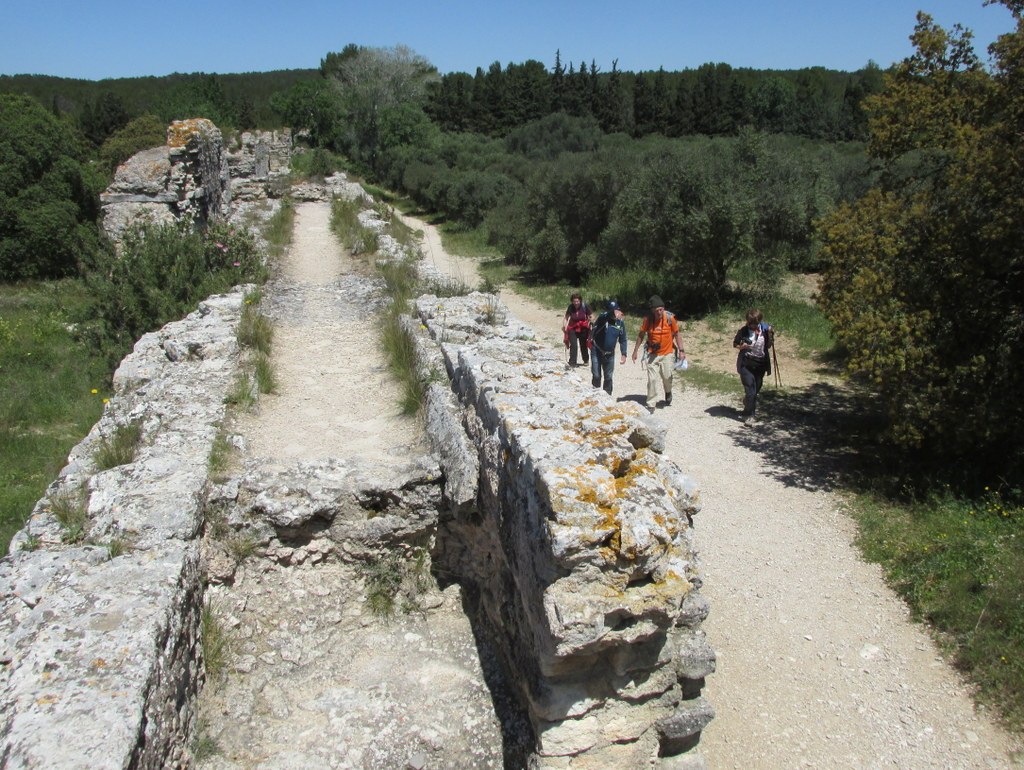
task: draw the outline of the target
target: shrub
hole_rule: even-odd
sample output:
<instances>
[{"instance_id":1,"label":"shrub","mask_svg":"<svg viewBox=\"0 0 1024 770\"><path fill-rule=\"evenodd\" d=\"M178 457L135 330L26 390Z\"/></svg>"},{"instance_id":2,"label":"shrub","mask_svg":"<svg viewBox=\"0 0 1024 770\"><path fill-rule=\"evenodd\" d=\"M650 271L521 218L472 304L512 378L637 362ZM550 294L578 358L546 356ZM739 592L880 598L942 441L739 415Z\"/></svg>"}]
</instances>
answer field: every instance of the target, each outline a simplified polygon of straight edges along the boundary
<instances>
[{"instance_id":1,"label":"shrub","mask_svg":"<svg viewBox=\"0 0 1024 770\"><path fill-rule=\"evenodd\" d=\"M166 145L167 124L157 116L147 113L134 119L122 128L116 131L104 141L99 150L99 158L104 169L111 173L121 164L140 151Z\"/></svg>"},{"instance_id":2,"label":"shrub","mask_svg":"<svg viewBox=\"0 0 1024 770\"><path fill-rule=\"evenodd\" d=\"M212 294L225 292L238 283L262 282L266 273L263 258L251 234L222 225L214 226L204 233L191 232L185 225L141 225L126 233L122 254L106 251L88 273L87 279L94 296L87 327L96 345L107 353L112 363L117 362L141 335L188 313L198 301Z\"/></svg>"},{"instance_id":3,"label":"shrub","mask_svg":"<svg viewBox=\"0 0 1024 770\"><path fill-rule=\"evenodd\" d=\"M0 280L13 281L34 278L56 278L75 274L83 263L91 259L98 248L99 238L95 222L99 208L98 196L106 182L99 173L81 162L82 155L72 130L30 97L0 94Z\"/></svg>"}]
</instances>

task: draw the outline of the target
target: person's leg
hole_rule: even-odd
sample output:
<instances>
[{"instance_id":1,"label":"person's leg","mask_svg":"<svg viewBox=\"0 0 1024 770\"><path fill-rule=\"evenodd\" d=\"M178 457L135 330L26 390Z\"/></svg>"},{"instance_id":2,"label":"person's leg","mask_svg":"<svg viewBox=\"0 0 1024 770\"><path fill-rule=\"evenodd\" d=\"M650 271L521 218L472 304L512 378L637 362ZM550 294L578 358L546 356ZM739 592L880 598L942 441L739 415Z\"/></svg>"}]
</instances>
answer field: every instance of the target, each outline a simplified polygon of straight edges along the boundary
<instances>
[{"instance_id":1,"label":"person's leg","mask_svg":"<svg viewBox=\"0 0 1024 770\"><path fill-rule=\"evenodd\" d=\"M601 386L601 366L600 364L602 356L595 351L591 360L592 382L593 387L597 388Z\"/></svg>"},{"instance_id":2,"label":"person's leg","mask_svg":"<svg viewBox=\"0 0 1024 770\"><path fill-rule=\"evenodd\" d=\"M577 363L578 333L573 330L569 330L569 362L571 367L575 367Z\"/></svg>"},{"instance_id":3,"label":"person's leg","mask_svg":"<svg viewBox=\"0 0 1024 770\"><path fill-rule=\"evenodd\" d=\"M590 348L588 347L589 337L589 329L584 329L579 334L579 338L580 352L583 364L588 364L590 356Z\"/></svg>"},{"instance_id":4,"label":"person's leg","mask_svg":"<svg viewBox=\"0 0 1024 770\"><path fill-rule=\"evenodd\" d=\"M657 365L657 357L650 355L646 355L647 367L647 399L646 403L649 408L653 408L657 398L657 384L660 377Z\"/></svg>"},{"instance_id":5,"label":"person's leg","mask_svg":"<svg viewBox=\"0 0 1024 770\"><path fill-rule=\"evenodd\" d=\"M756 403L757 397L762 387L766 369L762 368L754 371L753 375L755 380L754 397L752 406L750 410L753 414L756 410Z\"/></svg>"},{"instance_id":6,"label":"person's leg","mask_svg":"<svg viewBox=\"0 0 1024 770\"><path fill-rule=\"evenodd\" d=\"M668 354L663 356L659 366L665 395L666 404L670 405L672 401L673 387L674 363L674 355Z\"/></svg>"},{"instance_id":7,"label":"person's leg","mask_svg":"<svg viewBox=\"0 0 1024 770\"><path fill-rule=\"evenodd\" d=\"M739 367L739 375L744 388L744 405L743 414L748 415L752 414L754 410L757 389L756 378L753 372L745 367Z\"/></svg>"},{"instance_id":8,"label":"person's leg","mask_svg":"<svg viewBox=\"0 0 1024 770\"><path fill-rule=\"evenodd\" d=\"M613 352L611 355L604 356L598 355L593 356L595 361L601 358L605 358L601 364L604 374L604 389L609 395L612 394L613 384L613 379L615 364L615 356Z\"/></svg>"}]
</instances>

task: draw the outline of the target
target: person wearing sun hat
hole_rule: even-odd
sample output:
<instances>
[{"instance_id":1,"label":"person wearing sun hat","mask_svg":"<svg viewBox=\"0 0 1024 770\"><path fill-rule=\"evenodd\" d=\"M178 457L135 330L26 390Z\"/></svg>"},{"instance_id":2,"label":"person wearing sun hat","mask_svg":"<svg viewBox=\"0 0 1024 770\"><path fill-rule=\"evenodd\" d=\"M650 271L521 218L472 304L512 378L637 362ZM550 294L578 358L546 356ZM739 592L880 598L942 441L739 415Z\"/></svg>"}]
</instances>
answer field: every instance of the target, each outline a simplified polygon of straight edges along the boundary
<instances>
[{"instance_id":1,"label":"person wearing sun hat","mask_svg":"<svg viewBox=\"0 0 1024 770\"><path fill-rule=\"evenodd\" d=\"M597 317L591 335L592 343L591 358L592 380L593 388L602 387L603 377L603 388L608 394L612 394L615 363L615 349L618 344L620 349L621 363L625 364L627 349L627 333L622 309L614 299L607 303L606 311Z\"/></svg>"},{"instance_id":2,"label":"person wearing sun hat","mask_svg":"<svg viewBox=\"0 0 1024 770\"><path fill-rule=\"evenodd\" d=\"M649 311L642 323L632 355L632 360L636 363L641 344L646 336L644 362L647 368L647 394L646 405L649 411L653 411L657 395L657 385L660 378L665 394L665 406L671 405L675 353L677 349L681 361L686 361L686 356L681 331L674 314L666 310L665 305L660 296L652 295L648 302Z\"/></svg>"}]
</instances>

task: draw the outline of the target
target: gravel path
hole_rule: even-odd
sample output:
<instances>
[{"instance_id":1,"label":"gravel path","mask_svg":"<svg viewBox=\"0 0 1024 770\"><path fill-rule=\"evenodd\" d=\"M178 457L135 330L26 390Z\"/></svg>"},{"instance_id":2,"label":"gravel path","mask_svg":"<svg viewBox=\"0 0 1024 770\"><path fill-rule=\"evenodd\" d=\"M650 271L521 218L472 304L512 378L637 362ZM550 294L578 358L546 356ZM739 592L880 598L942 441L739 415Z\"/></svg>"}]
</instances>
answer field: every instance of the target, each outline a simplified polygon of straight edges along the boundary
<instances>
[{"instance_id":1,"label":"gravel path","mask_svg":"<svg viewBox=\"0 0 1024 770\"><path fill-rule=\"evenodd\" d=\"M720 661L704 692L718 711L699 747L711 768L1022 768L1021 747L973 707L967 687L941 659L935 646L884 583L878 569L860 560L833 476L843 456L828 440L833 411L821 407L829 392L809 388L770 406L762 423L747 428L735 419L740 393L724 398L689 387L681 374L672 406L658 411L668 426L667 452L702 486L704 508L695 521L711 615L704 626ZM356 575L342 569L328 580L322 570L247 566L233 590L221 596L243 645L245 674L205 696L204 717L225 753L200 765L205 769L398 766L440 753L451 767L498 766L500 742L471 636L455 594L433 595L430 612L387 627L366 617ZM266 290L276 325L274 356L282 387L239 427L249 444L248 456L276 466L325 456L381 458L422 448L415 424L400 417L382 357L370 348L368 295L360 264L341 254L327 227L327 204L303 204L298 211L296 237L280 281ZM507 291L501 296L512 312L559 348L561 315ZM446 255L434 228L407 220L425 233L423 251L441 272L476 283L475 263ZM616 368L616 397L637 399L645 392L644 372L630 362ZM688 341L695 361L727 360L730 356L698 350L696 338ZM367 669L381 679L378 690L368 690ZM791 404L808 404L797 422Z\"/></svg>"},{"instance_id":2,"label":"gravel path","mask_svg":"<svg viewBox=\"0 0 1024 770\"><path fill-rule=\"evenodd\" d=\"M910 621L906 607L885 584L878 567L863 562L853 544L855 530L832 479L843 456L829 441L831 407L828 388L803 388L792 401L806 407L799 427L792 424L779 401L753 428L736 421L741 392L738 382L735 397L708 394L686 384L686 374L677 375L673 405L658 411L668 425L667 451L701 485L704 508L695 523L703 564L704 590L713 610L704 626L719 659L717 672L708 678L705 694L718 712L699 745L711 768L999 768L1024 767L1020 741L1009 736L973 705L967 686L943 660L927 633ZM507 291L501 296L512 312L554 345L561 346L560 315ZM436 230L408 217L406 223L424 232L423 251L440 271L476 282L475 263L445 254ZM642 368L628 361L616 367L615 396L641 399L646 389ZM632 345L639 327L627 323ZM579 377L589 380L589 369L579 368Z\"/></svg>"}]
</instances>

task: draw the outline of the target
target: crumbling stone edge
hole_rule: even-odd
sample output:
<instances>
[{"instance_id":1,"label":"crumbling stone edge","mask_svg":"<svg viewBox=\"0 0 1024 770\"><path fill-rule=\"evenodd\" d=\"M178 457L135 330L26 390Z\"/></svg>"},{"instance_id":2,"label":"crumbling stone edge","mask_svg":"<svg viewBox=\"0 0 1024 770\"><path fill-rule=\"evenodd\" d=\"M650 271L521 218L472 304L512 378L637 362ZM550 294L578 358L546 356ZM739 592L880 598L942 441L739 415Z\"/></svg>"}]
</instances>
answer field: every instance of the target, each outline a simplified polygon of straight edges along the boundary
<instances>
[{"instance_id":1,"label":"crumbling stone edge","mask_svg":"<svg viewBox=\"0 0 1024 770\"><path fill-rule=\"evenodd\" d=\"M142 337L114 374L112 395L100 420L70 454L69 461L35 507L27 524L12 540L9 554L0 563L0 764L6 768L164 768L189 766L188 744L196 728L195 701L203 680L200 622L202 602L199 543L210 452L225 411L224 401L238 369L237 327L247 286L209 298L187 317ZM94 459L96 449L124 425L140 428L140 444L133 462L100 471ZM85 500L88 518L80 543L65 543L67 530L57 519L53 504L61 498Z\"/></svg>"}]
</instances>

